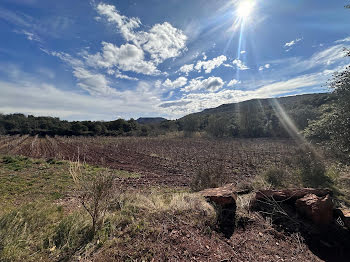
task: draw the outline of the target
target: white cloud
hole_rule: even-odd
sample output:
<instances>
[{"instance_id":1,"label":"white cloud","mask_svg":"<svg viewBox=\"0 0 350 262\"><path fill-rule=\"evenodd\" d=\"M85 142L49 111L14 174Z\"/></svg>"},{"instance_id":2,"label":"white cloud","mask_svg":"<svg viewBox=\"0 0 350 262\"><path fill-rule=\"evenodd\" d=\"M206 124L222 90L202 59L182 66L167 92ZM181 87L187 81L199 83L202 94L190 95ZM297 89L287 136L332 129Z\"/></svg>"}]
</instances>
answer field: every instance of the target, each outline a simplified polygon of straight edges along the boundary
<instances>
[{"instance_id":1,"label":"white cloud","mask_svg":"<svg viewBox=\"0 0 350 262\"><path fill-rule=\"evenodd\" d=\"M207 60L207 56L205 52L202 53L203 59L203 60Z\"/></svg>"},{"instance_id":2,"label":"white cloud","mask_svg":"<svg viewBox=\"0 0 350 262\"><path fill-rule=\"evenodd\" d=\"M98 53L94 55L89 55L86 57L86 61L89 66L109 68L116 67L121 70L126 71L131 71L137 73L141 73L147 75L156 75L161 73L152 62L147 61L143 60L145 59L144 51L140 48L135 45L129 44L122 45L118 47L110 43L103 42L102 53Z\"/></svg>"},{"instance_id":3,"label":"white cloud","mask_svg":"<svg viewBox=\"0 0 350 262\"><path fill-rule=\"evenodd\" d=\"M263 71L265 69L269 69L270 68L270 64L265 64L264 66L260 66L259 69L259 71Z\"/></svg>"},{"instance_id":4,"label":"white cloud","mask_svg":"<svg viewBox=\"0 0 350 262\"><path fill-rule=\"evenodd\" d=\"M102 16L103 16L107 17L108 22L112 23L116 23L118 28L123 36L127 41L131 41L135 40L135 34L134 29L138 28L141 26L141 22L139 18L129 18L120 14L118 10L116 10L115 6L101 3L97 5L97 12Z\"/></svg>"},{"instance_id":5,"label":"white cloud","mask_svg":"<svg viewBox=\"0 0 350 262\"><path fill-rule=\"evenodd\" d=\"M27 39L27 40L31 41L42 42L40 38L35 33L24 30L18 31L19 30L14 30L15 33L24 35Z\"/></svg>"},{"instance_id":6,"label":"white cloud","mask_svg":"<svg viewBox=\"0 0 350 262\"><path fill-rule=\"evenodd\" d=\"M350 36L348 37L346 37L346 38L335 41L335 43L339 43L350 42Z\"/></svg>"},{"instance_id":7,"label":"white cloud","mask_svg":"<svg viewBox=\"0 0 350 262\"><path fill-rule=\"evenodd\" d=\"M139 18L129 18L120 14L113 5L101 4L97 5L97 12L101 15L106 17L109 22L116 24L125 40L131 42L150 54L152 61L156 64L161 63L167 59L179 56L186 48L187 36L180 30L172 26L170 23L166 22L162 24L155 24L148 32L144 31L134 31L142 25Z\"/></svg>"},{"instance_id":8,"label":"white cloud","mask_svg":"<svg viewBox=\"0 0 350 262\"><path fill-rule=\"evenodd\" d=\"M286 51L286 52L290 51L293 47L293 46L302 40L302 38L298 38L289 42L285 43L284 48L288 49Z\"/></svg>"},{"instance_id":9,"label":"white cloud","mask_svg":"<svg viewBox=\"0 0 350 262\"><path fill-rule=\"evenodd\" d=\"M172 89L177 88L179 88L185 86L187 83L187 78L183 77L180 77L175 80L173 81L169 80L171 79L166 79L162 85L165 87Z\"/></svg>"},{"instance_id":10,"label":"white cloud","mask_svg":"<svg viewBox=\"0 0 350 262\"><path fill-rule=\"evenodd\" d=\"M194 64L187 64L189 65L184 65L178 70L181 72L186 74L187 75L192 71L194 70Z\"/></svg>"},{"instance_id":11,"label":"white cloud","mask_svg":"<svg viewBox=\"0 0 350 262\"><path fill-rule=\"evenodd\" d=\"M162 62L167 59L179 56L186 46L186 42L187 38L181 30L175 28L167 22L162 24L158 24L154 25L148 33L143 33L141 38L141 42L144 42L143 49L149 53L150 53L152 58L157 64Z\"/></svg>"},{"instance_id":12,"label":"white cloud","mask_svg":"<svg viewBox=\"0 0 350 262\"><path fill-rule=\"evenodd\" d=\"M247 51L243 50L239 53L241 54L245 54L246 52Z\"/></svg>"},{"instance_id":13,"label":"white cloud","mask_svg":"<svg viewBox=\"0 0 350 262\"><path fill-rule=\"evenodd\" d=\"M202 80L200 79L192 79L189 83L189 85L183 88L182 91L186 92L190 92L194 91L203 90L211 92L215 92L217 91L223 87L225 83L220 77L210 77L207 79Z\"/></svg>"},{"instance_id":14,"label":"white cloud","mask_svg":"<svg viewBox=\"0 0 350 262\"><path fill-rule=\"evenodd\" d=\"M247 70L250 68L244 64L241 60L237 59L236 59L231 63L234 65L240 70Z\"/></svg>"},{"instance_id":15,"label":"white cloud","mask_svg":"<svg viewBox=\"0 0 350 262\"><path fill-rule=\"evenodd\" d=\"M211 73L212 70L216 68L221 66L227 59L227 57L223 55L221 55L211 60L205 61L198 61L195 67L195 68L199 73L200 71L201 73L202 67L204 71L205 69L205 73Z\"/></svg>"},{"instance_id":16,"label":"white cloud","mask_svg":"<svg viewBox=\"0 0 350 262\"><path fill-rule=\"evenodd\" d=\"M241 82L235 79L231 80L227 85L228 87L232 87L240 83Z\"/></svg>"},{"instance_id":17,"label":"white cloud","mask_svg":"<svg viewBox=\"0 0 350 262\"><path fill-rule=\"evenodd\" d=\"M325 82L332 72L321 72L323 73L318 73L306 75L286 80L264 85L254 90L245 90L223 89L215 93L214 97L212 93L192 93L184 94L181 99L173 101L169 101L160 105L164 110L174 115L181 116L191 113L201 111L205 109L219 106L223 104L234 103L259 98L269 98L293 93L297 94L306 93L310 93L314 91L318 91L320 86Z\"/></svg>"},{"instance_id":18,"label":"white cloud","mask_svg":"<svg viewBox=\"0 0 350 262\"><path fill-rule=\"evenodd\" d=\"M117 95L116 90L111 88L107 80L104 75L100 74L95 74L83 68L75 68L73 72L74 76L76 77L78 81L78 85L83 89L90 93L91 95L98 96L104 96Z\"/></svg>"},{"instance_id":19,"label":"white cloud","mask_svg":"<svg viewBox=\"0 0 350 262\"><path fill-rule=\"evenodd\" d=\"M116 78L128 80L138 81L139 79L135 77L131 77L122 73L118 70L117 69L114 75Z\"/></svg>"}]
</instances>

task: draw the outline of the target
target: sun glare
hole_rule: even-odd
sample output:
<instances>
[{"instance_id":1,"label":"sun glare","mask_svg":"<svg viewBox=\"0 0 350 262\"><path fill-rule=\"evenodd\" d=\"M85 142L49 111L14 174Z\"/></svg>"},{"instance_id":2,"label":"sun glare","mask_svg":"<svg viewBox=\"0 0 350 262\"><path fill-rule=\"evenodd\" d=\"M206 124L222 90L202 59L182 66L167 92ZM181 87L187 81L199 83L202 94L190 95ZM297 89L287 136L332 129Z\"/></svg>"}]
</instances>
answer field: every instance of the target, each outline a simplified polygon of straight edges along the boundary
<instances>
[{"instance_id":1,"label":"sun glare","mask_svg":"<svg viewBox=\"0 0 350 262\"><path fill-rule=\"evenodd\" d=\"M239 3L236 11L239 18L244 19L246 19L250 17L254 9L254 6L255 4L253 0L241 0L240 3Z\"/></svg>"}]
</instances>

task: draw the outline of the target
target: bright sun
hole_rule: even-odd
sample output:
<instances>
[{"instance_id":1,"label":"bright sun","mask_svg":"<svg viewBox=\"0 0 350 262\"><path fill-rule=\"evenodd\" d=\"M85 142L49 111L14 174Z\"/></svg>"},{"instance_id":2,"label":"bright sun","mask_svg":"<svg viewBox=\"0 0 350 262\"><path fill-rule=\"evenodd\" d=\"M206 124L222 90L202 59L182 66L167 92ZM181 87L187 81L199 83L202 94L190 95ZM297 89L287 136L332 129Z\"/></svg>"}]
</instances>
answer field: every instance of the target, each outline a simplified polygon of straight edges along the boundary
<instances>
[{"instance_id":1,"label":"bright sun","mask_svg":"<svg viewBox=\"0 0 350 262\"><path fill-rule=\"evenodd\" d=\"M239 18L244 19L246 19L250 17L254 9L254 1L250 0L241 0L240 3L239 3L236 11Z\"/></svg>"}]
</instances>

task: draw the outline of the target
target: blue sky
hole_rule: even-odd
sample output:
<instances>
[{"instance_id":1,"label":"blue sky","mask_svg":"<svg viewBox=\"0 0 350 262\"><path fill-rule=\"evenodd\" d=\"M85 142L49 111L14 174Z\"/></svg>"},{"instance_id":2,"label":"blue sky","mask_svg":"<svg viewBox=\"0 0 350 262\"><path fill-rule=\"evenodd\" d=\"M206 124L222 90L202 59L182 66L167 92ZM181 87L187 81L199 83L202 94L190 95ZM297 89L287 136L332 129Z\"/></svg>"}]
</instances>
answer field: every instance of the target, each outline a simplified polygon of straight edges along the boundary
<instances>
[{"instance_id":1,"label":"blue sky","mask_svg":"<svg viewBox=\"0 0 350 262\"><path fill-rule=\"evenodd\" d=\"M344 57L343 49L350 46L350 10L344 8L350 1L308 0L239 0L167 0L106 0L102 1L72 0L49 1L45 0L0 0L0 112L54 116L70 120L107 120L145 116L161 116L173 119L208 108L254 98L264 98L327 91L326 83L333 73L343 69L350 61Z\"/></svg>"}]
</instances>

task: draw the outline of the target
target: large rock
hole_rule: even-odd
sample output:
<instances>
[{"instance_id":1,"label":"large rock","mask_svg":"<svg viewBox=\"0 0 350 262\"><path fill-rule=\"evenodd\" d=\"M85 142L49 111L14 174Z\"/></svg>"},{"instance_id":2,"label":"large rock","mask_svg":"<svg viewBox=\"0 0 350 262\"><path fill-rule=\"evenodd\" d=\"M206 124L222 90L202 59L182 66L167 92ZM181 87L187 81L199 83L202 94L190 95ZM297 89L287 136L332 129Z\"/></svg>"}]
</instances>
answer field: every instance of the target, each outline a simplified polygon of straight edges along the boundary
<instances>
[{"instance_id":1,"label":"large rock","mask_svg":"<svg viewBox=\"0 0 350 262\"><path fill-rule=\"evenodd\" d=\"M218 225L222 233L228 238L234 233L235 222L236 204L237 194L235 190L235 186L233 184L229 184L222 187L216 188L207 189L200 192L199 193L206 198L208 202L213 204L217 211L218 215Z\"/></svg>"},{"instance_id":2,"label":"large rock","mask_svg":"<svg viewBox=\"0 0 350 262\"><path fill-rule=\"evenodd\" d=\"M332 195L332 192L330 190L324 189L302 188L300 189L295 189L273 190L261 190L257 192L256 193L255 200L260 201L268 200L283 201L293 203L298 199L302 198L310 193L319 197L324 197L328 195Z\"/></svg>"},{"instance_id":3,"label":"large rock","mask_svg":"<svg viewBox=\"0 0 350 262\"><path fill-rule=\"evenodd\" d=\"M315 225L320 226L326 226L332 223L333 219L333 203L330 195L322 196L320 197L314 194L307 194L307 195L297 200L295 205L298 213L312 221Z\"/></svg>"},{"instance_id":4,"label":"large rock","mask_svg":"<svg viewBox=\"0 0 350 262\"><path fill-rule=\"evenodd\" d=\"M210 202L214 203L219 206L234 205L236 205L237 194L235 190L235 186L233 184L229 184L222 187L216 188L205 189L205 190L198 192L203 196Z\"/></svg>"}]
</instances>

